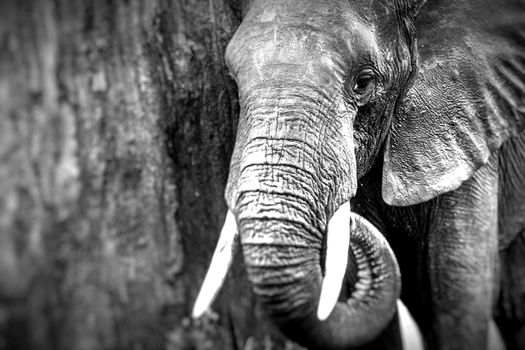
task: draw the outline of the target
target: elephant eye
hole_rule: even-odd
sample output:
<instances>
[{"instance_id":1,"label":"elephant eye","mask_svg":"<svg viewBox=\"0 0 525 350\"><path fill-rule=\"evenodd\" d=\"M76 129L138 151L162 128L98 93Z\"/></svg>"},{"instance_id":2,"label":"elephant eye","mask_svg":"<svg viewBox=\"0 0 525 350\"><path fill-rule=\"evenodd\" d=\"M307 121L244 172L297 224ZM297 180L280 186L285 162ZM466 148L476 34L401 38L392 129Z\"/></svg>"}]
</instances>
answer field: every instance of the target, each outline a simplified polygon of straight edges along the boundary
<instances>
[{"instance_id":1,"label":"elephant eye","mask_svg":"<svg viewBox=\"0 0 525 350\"><path fill-rule=\"evenodd\" d=\"M355 77L352 82L352 91L355 96L358 100L358 104L361 105L367 103L370 97L376 86L376 78L374 73L370 70L364 70Z\"/></svg>"},{"instance_id":2,"label":"elephant eye","mask_svg":"<svg viewBox=\"0 0 525 350\"><path fill-rule=\"evenodd\" d=\"M370 73L363 73L358 76L354 81L353 90L356 95L363 95L369 92L370 92L375 84L375 80L374 76Z\"/></svg>"}]
</instances>

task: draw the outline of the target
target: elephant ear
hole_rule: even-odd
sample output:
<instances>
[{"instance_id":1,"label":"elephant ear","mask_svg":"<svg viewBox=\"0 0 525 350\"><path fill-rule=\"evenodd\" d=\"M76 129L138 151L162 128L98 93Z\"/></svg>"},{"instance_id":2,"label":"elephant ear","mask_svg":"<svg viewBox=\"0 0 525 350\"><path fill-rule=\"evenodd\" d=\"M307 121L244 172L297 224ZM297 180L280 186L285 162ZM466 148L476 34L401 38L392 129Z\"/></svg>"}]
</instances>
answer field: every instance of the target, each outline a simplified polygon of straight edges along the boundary
<instances>
[{"instance_id":1,"label":"elephant ear","mask_svg":"<svg viewBox=\"0 0 525 350\"><path fill-rule=\"evenodd\" d=\"M504 141L523 130L525 115L525 4L504 7L498 2L487 1L484 8L469 9L468 1L451 1L449 6L442 6L439 2L429 3L420 12L416 24L418 58L417 69L410 87L394 112L390 134L385 147L382 192L384 201L391 205L404 206L423 202L449 191L455 190L479 168L487 162L491 153L499 148Z\"/></svg>"}]
</instances>

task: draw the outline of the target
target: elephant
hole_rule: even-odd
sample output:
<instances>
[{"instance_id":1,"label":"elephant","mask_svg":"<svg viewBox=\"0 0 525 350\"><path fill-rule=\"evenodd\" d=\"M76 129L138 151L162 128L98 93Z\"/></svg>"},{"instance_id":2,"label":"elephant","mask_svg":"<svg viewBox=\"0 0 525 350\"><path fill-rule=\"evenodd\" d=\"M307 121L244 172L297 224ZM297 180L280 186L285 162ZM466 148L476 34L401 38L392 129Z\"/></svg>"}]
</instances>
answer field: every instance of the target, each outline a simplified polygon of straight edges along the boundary
<instances>
[{"instance_id":1,"label":"elephant","mask_svg":"<svg viewBox=\"0 0 525 350\"><path fill-rule=\"evenodd\" d=\"M263 308L285 335L310 349L353 349L372 344L390 329L404 330L393 326L398 306L405 304L420 330L424 347L431 349L485 349L495 346L511 349L525 348L525 55L525 2L518 0L432 0L314 0L253 0L225 52L226 63L238 87L240 110L239 123L225 193L228 212L210 268L195 305L194 316L199 316L208 308L221 285L235 250L241 248L248 279Z\"/></svg>"}]
</instances>

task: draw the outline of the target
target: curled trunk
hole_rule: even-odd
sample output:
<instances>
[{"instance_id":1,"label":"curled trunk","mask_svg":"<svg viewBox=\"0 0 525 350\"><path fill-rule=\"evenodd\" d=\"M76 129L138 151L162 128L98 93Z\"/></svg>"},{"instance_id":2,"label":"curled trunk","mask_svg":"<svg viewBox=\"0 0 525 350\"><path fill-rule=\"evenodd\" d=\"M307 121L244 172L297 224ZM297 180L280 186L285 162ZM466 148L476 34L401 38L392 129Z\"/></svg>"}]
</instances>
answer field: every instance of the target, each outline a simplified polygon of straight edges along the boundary
<instances>
[{"instance_id":1,"label":"curled trunk","mask_svg":"<svg viewBox=\"0 0 525 350\"><path fill-rule=\"evenodd\" d=\"M356 283L349 286L342 294L348 295L348 299L339 301L332 313L326 321L319 321L316 314L322 280L321 259L321 242L312 242L301 223L275 219L240 219L240 226L245 263L254 291L270 315L286 334L298 342L310 348L329 349L345 349L359 346L368 343L381 333L393 316L400 290L400 278L396 260L388 245L379 232L363 219L353 214L356 222L352 231L349 269L348 274L354 275Z\"/></svg>"},{"instance_id":2,"label":"curled trunk","mask_svg":"<svg viewBox=\"0 0 525 350\"><path fill-rule=\"evenodd\" d=\"M370 342L384 329L394 314L400 290L399 272L394 256L385 240L373 226L356 214L352 214L353 222L351 236L349 274L355 276L356 281L344 293L350 298L338 302L330 316L324 321L318 320L317 311L323 275L321 258L328 221L340 205L349 200L355 191L355 159L353 147L352 119L340 110L337 103L328 103L328 96L303 87L261 90L245 95L235 151L232 160L226 198L237 219L245 262L253 289L268 312L285 333L298 342L311 348L336 349L350 348Z\"/></svg>"}]
</instances>

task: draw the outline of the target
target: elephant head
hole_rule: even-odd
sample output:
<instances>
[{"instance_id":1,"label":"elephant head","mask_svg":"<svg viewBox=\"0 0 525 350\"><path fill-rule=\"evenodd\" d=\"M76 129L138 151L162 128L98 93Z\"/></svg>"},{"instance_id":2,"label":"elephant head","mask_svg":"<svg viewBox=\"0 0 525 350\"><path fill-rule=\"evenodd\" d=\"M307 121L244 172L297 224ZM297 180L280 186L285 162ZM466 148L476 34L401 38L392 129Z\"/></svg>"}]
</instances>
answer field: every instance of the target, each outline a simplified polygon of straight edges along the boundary
<instances>
[{"instance_id":1,"label":"elephant head","mask_svg":"<svg viewBox=\"0 0 525 350\"><path fill-rule=\"evenodd\" d=\"M408 205L424 201L459 186L487 157L488 147L471 153L470 143L486 146L468 137L450 146L447 140L435 143L444 150L444 159L432 159L433 154L409 153L420 144L430 145L435 136L399 112L409 112L414 103L406 103L406 95L418 102L418 89L408 91L416 80L418 56L416 52L414 21L424 1L272 0L254 0L242 23L227 48L226 57L230 70L239 87L241 114L226 192L226 200L230 211L209 272L195 308L197 315L205 308L217 290L231 256L231 247L238 233L249 278L255 292L270 315L285 333L300 343L312 348L334 349L355 347L369 342L384 329L394 314L400 289L399 272L394 256L378 231L363 218L352 212L349 203L356 192L359 178L369 171L380 155L384 158L382 193L387 204ZM342 281L345 274L350 279L340 296ZM447 119L438 115L434 120L436 125ZM419 130L419 135L411 135L409 130ZM503 129L493 128L493 136ZM424 83L440 85L427 79ZM403 145L401 136L409 141Z\"/></svg>"}]
</instances>

